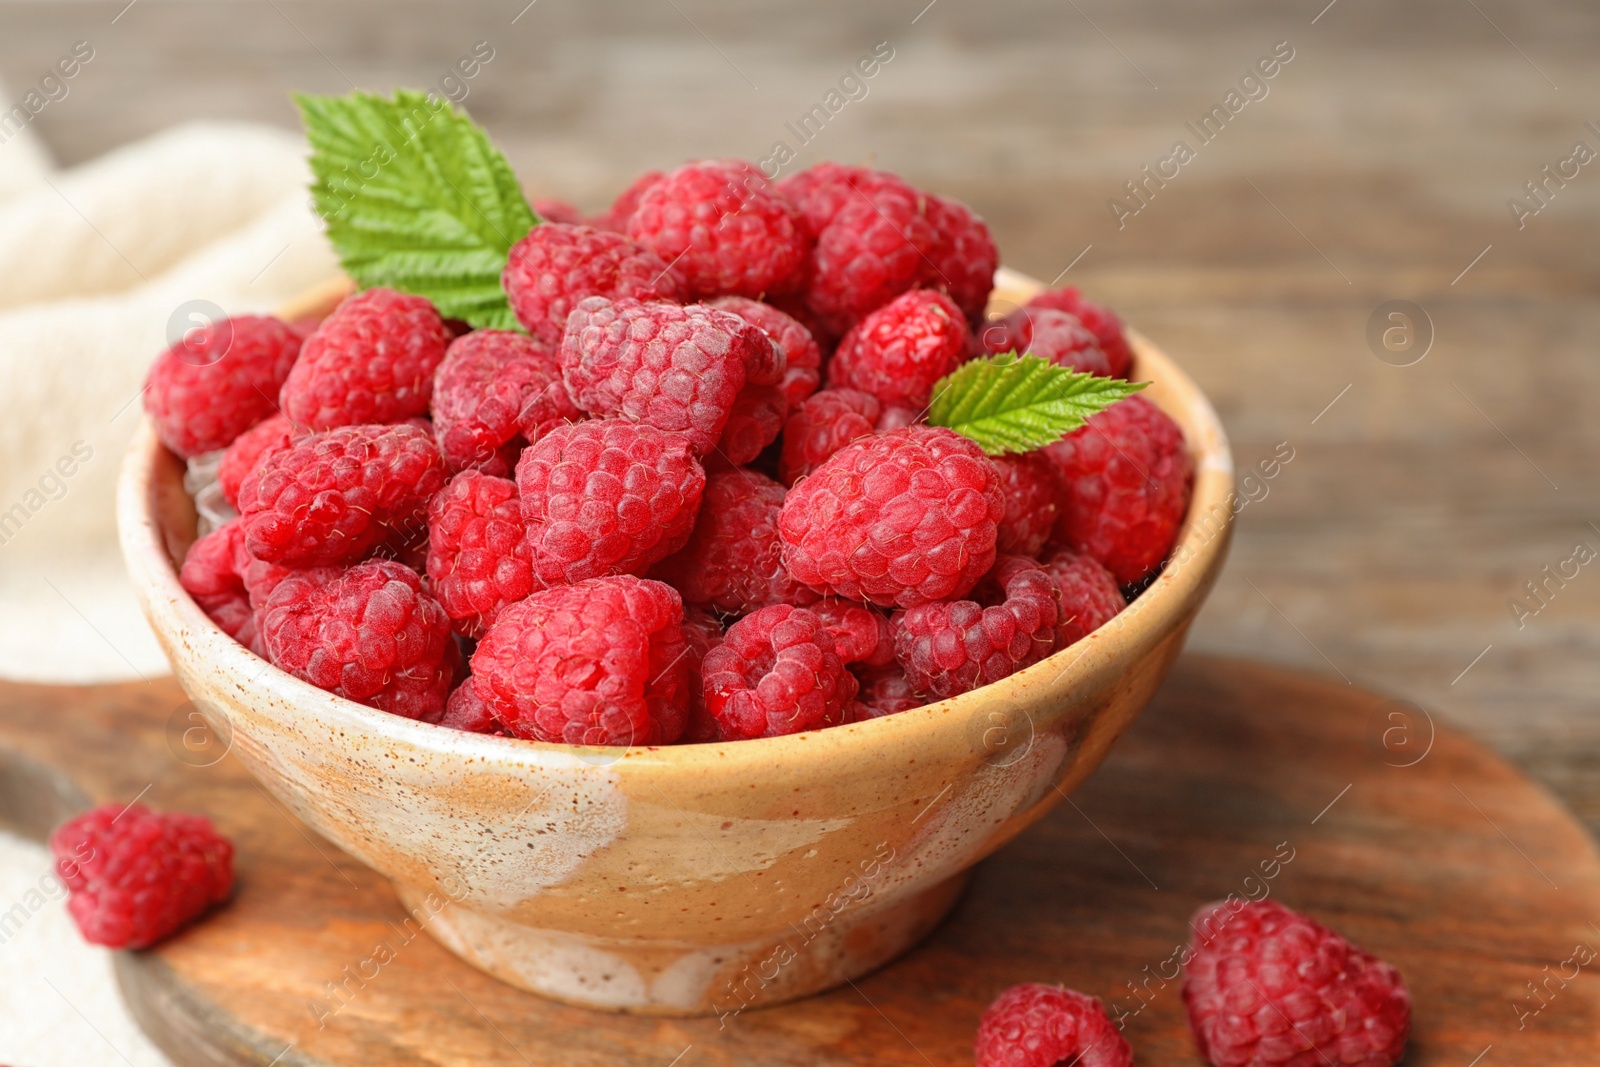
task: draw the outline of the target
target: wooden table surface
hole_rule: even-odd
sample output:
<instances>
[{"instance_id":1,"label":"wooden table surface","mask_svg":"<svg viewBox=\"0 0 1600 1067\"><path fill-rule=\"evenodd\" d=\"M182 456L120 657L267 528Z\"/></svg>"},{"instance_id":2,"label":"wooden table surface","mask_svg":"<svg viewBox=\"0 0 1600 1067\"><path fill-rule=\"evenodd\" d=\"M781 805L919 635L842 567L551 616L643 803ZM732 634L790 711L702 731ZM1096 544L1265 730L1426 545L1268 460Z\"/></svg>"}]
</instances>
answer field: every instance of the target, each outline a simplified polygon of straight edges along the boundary
<instances>
[{"instance_id":1,"label":"wooden table surface","mask_svg":"<svg viewBox=\"0 0 1600 1067\"><path fill-rule=\"evenodd\" d=\"M34 124L61 162L71 164L184 119L241 118L294 126L288 92L435 84L483 41L494 55L466 85L465 105L491 128L531 191L600 206L638 170L712 154L762 158L879 41L893 56L799 153L799 166L823 158L874 162L968 201L990 221L1009 264L1045 279L1061 276L1104 298L1183 362L1219 405L1244 469L1285 441L1295 457L1243 508L1232 562L1193 634L1192 647L1290 664L1406 696L1507 753L1600 830L1600 567L1568 562L1581 542L1600 552L1600 438L1599 165L1547 185L1546 204L1520 228L1506 201L1583 141L1599 149L1600 10L1585 0L1516 5L1504 0L1157 3L1153 0L1002 3L912 0L766 5L670 0L621 4L551 0L458 3L121 1L6 5L0 11L0 65L15 93L82 38L97 57ZM1421 305L1436 335L1424 359L1404 368L1376 358L1365 336L1375 309L1393 299ZM1190 130L1273 47L1292 55L1208 144ZM1195 156L1119 225L1107 203L1182 140ZM1546 604L1520 620L1512 605L1530 580L1547 582Z\"/></svg>"}]
</instances>

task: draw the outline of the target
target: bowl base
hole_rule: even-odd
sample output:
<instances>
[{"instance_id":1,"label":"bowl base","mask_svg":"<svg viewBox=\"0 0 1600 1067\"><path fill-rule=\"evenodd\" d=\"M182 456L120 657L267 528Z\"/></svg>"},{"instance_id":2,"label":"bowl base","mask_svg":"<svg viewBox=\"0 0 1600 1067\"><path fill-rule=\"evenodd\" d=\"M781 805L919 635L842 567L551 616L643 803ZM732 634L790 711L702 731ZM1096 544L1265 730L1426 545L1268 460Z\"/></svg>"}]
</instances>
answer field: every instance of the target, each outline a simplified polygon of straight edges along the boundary
<instances>
[{"instance_id":1,"label":"bowl base","mask_svg":"<svg viewBox=\"0 0 1600 1067\"><path fill-rule=\"evenodd\" d=\"M970 876L966 871L922 891L888 900L870 899L833 913L823 906L773 936L736 944L693 944L636 939L592 937L533 927L446 901L441 909L436 891L394 883L401 900L411 913L432 913L425 930L465 962L513 986L558 1001L596 1010L679 1017L717 1016L727 1021L749 1008L772 1005L821 992L872 971L907 951L933 930L955 905Z\"/></svg>"}]
</instances>

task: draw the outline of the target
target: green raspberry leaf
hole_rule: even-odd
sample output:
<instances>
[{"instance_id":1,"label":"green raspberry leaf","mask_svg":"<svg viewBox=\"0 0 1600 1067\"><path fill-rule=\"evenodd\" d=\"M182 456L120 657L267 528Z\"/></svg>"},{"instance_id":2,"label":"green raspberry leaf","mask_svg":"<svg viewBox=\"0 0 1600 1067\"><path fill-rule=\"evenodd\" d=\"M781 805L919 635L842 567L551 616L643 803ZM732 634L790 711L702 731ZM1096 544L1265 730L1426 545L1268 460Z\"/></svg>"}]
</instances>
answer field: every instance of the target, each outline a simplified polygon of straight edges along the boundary
<instances>
[{"instance_id":1,"label":"green raspberry leaf","mask_svg":"<svg viewBox=\"0 0 1600 1067\"><path fill-rule=\"evenodd\" d=\"M391 99L357 91L344 96L296 95L312 150L313 200L346 272L363 288L382 285L429 298L445 317L460 318L477 327L518 328L499 281L510 248L538 223L503 155L493 147L484 131L465 114L433 94L401 89Z\"/></svg>"},{"instance_id":2,"label":"green raspberry leaf","mask_svg":"<svg viewBox=\"0 0 1600 1067\"><path fill-rule=\"evenodd\" d=\"M1077 372L1032 355L1012 352L970 361L937 382L927 421L933 425L947 427L973 440L989 455L1025 452L1044 447L1083 425L1088 418L1148 385Z\"/></svg>"}]
</instances>

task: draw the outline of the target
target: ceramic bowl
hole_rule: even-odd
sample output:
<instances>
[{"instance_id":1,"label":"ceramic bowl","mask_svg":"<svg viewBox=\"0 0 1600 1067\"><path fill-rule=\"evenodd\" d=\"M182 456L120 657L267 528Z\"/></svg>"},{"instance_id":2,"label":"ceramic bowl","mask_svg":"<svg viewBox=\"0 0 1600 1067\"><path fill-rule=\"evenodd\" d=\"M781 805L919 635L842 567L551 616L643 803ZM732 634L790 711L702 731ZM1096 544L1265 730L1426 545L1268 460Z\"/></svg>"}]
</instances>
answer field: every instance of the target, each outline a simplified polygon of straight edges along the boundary
<instances>
[{"instance_id":1,"label":"ceramic bowl","mask_svg":"<svg viewBox=\"0 0 1600 1067\"><path fill-rule=\"evenodd\" d=\"M472 965L525 990L588 1007L665 1015L728 1014L817 992L883 965L924 937L954 905L973 866L1040 817L1091 773L1162 681L1222 564L1230 532L1232 468L1224 433L1207 399L1175 364L1135 333L1135 377L1152 381L1145 395L1180 422L1197 465L1193 501L1172 560L1158 579L1111 622L1076 644L1002 681L956 698L854 725L772 739L660 748L590 749L463 733L395 717L332 695L267 665L215 627L179 586L176 565L195 536L196 513L182 485L184 465L144 426L126 460L118 498L122 547L142 604L182 686L264 788L324 837L392 880L413 921ZM1038 284L1002 270L994 307L1005 311L1025 300ZM288 313L325 312L346 291L341 284L309 295Z\"/></svg>"}]
</instances>

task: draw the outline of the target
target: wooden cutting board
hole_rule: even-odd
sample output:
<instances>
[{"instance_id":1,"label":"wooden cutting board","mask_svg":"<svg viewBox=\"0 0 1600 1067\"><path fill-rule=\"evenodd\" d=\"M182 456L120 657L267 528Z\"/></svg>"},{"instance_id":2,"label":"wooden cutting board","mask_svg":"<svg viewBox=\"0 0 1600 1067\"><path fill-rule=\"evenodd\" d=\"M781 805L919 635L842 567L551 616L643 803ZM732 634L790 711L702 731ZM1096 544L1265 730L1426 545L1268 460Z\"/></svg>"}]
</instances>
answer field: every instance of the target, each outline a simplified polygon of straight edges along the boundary
<instances>
[{"instance_id":1,"label":"wooden cutting board","mask_svg":"<svg viewBox=\"0 0 1600 1067\"><path fill-rule=\"evenodd\" d=\"M1600 927L1600 859L1587 835L1551 797L1481 746L1436 724L1420 709L1347 686L1252 664L1188 656L1096 776L1039 824L981 866L958 910L921 948L874 975L819 998L721 1020L665 1020L591 1013L524 994L473 971L413 929L387 883L308 831L254 784L217 738L203 732L173 682L85 688L0 686L0 819L37 838L85 803L112 800L207 812L238 845L239 891L230 907L159 949L116 957L124 995L145 1029L182 1065L571 1065L575 1067L966 1065L980 1011L1005 986L1027 980L1063 983L1103 998L1125 1024L1140 1065L1197 1064L1171 962L1196 905L1231 894L1274 897L1310 913L1400 967L1416 1001L1410 1065L1600 1064L1600 956Z\"/></svg>"}]
</instances>

